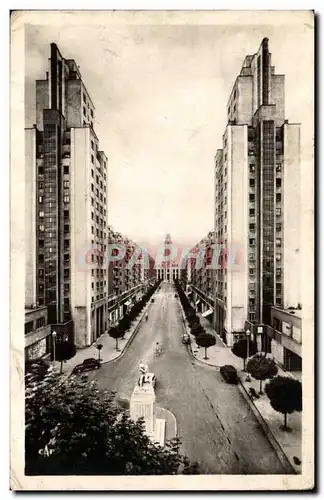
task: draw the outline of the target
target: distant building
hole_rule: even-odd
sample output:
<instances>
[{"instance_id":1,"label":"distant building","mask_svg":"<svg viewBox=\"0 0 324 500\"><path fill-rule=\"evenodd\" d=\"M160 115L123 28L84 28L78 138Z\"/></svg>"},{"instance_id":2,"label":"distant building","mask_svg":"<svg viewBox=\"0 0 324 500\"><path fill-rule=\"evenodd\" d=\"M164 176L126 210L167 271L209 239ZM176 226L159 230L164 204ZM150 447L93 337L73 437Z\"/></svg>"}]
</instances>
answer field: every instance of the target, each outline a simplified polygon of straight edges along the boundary
<instances>
[{"instance_id":1,"label":"distant building","mask_svg":"<svg viewBox=\"0 0 324 500\"><path fill-rule=\"evenodd\" d=\"M49 69L44 80L36 80L36 125L26 131L26 305L33 307L48 306L48 323L54 325L58 335L65 333L80 347L90 345L107 330L107 309L108 289L107 270L104 265L107 237L107 155L100 150L98 138L94 130L95 107L82 79L79 68L74 60L64 58L55 43L50 44Z\"/></svg>"},{"instance_id":2,"label":"distant building","mask_svg":"<svg viewBox=\"0 0 324 500\"><path fill-rule=\"evenodd\" d=\"M170 254L172 255L172 240L170 234L167 234L164 243L164 251L163 256L156 264L156 276L158 280L162 280L168 282L172 282L181 278L181 268L180 263L175 260L176 259L171 259Z\"/></svg>"}]
</instances>

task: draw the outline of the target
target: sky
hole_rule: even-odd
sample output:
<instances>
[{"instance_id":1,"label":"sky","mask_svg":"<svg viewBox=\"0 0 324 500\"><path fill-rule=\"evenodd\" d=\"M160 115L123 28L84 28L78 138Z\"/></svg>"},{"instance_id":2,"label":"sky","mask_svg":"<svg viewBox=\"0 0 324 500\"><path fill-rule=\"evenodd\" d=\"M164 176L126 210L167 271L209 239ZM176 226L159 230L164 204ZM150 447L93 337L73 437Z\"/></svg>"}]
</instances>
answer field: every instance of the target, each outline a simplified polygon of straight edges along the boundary
<instances>
[{"instance_id":1,"label":"sky","mask_svg":"<svg viewBox=\"0 0 324 500\"><path fill-rule=\"evenodd\" d=\"M25 76L25 127L35 123L35 80L44 78L49 54L49 43L56 42L64 58L74 58L79 66L85 84L95 106L95 130L99 138L100 146L108 155L108 224L145 247L163 242L166 232L181 245L194 245L213 229L213 192L214 158L216 150L222 146L222 138L227 122L226 105L232 88L246 54L256 53L263 37L268 37L272 61L277 73L286 75L286 117L293 123L302 123L302 160L306 166L312 153L312 125L313 31L306 18L295 15L276 17L263 15L261 19L247 13L237 21L237 14L227 14L226 23L222 13L214 13L207 18L193 12L186 21L176 12L165 18L159 13L141 13L134 22L134 13L100 13L74 12L70 17L57 12L53 18L45 11L40 13L36 23L26 27Z\"/></svg>"}]
</instances>

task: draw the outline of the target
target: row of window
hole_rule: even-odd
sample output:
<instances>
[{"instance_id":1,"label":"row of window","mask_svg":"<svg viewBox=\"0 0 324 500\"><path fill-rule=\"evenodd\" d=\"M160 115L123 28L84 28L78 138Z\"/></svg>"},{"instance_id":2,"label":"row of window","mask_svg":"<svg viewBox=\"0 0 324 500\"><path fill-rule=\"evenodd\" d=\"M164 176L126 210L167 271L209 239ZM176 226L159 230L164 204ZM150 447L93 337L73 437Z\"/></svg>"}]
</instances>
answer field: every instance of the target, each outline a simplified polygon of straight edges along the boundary
<instances>
[{"instance_id":1,"label":"row of window","mask_svg":"<svg viewBox=\"0 0 324 500\"><path fill-rule=\"evenodd\" d=\"M30 321L26 323L25 324L25 334L27 334L33 331L34 331L34 321ZM41 317L37 319L36 320L36 329L43 327L46 323L45 321L45 317Z\"/></svg>"}]
</instances>

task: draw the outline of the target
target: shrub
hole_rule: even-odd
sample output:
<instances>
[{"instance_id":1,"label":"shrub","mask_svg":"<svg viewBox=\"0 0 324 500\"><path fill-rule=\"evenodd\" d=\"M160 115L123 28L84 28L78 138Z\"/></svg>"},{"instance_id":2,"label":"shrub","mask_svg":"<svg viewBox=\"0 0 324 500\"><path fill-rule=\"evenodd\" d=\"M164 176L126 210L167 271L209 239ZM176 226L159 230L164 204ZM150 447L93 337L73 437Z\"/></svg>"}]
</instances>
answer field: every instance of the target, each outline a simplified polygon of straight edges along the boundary
<instances>
[{"instance_id":1,"label":"shrub","mask_svg":"<svg viewBox=\"0 0 324 500\"><path fill-rule=\"evenodd\" d=\"M270 401L270 403L274 410L283 414L284 416L284 423L283 430L288 430L287 423L287 414L293 413L295 411L302 412L302 384L297 380L290 377L277 376L266 384L265 391Z\"/></svg>"},{"instance_id":2,"label":"shrub","mask_svg":"<svg viewBox=\"0 0 324 500\"><path fill-rule=\"evenodd\" d=\"M214 335L206 333L202 333L204 334L199 334L196 339L196 342L199 346L204 348L205 350L205 355L204 359L208 359L207 356L207 348L208 348L215 345L216 343L216 338Z\"/></svg>"}]
</instances>

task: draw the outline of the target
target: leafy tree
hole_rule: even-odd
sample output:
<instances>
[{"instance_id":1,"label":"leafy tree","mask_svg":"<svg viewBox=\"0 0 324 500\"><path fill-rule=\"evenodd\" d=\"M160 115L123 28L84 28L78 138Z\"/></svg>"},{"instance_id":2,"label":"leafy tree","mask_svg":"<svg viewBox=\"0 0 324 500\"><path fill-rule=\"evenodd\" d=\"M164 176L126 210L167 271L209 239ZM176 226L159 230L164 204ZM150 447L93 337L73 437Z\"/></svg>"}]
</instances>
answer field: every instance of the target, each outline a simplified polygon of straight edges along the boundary
<instances>
[{"instance_id":1,"label":"leafy tree","mask_svg":"<svg viewBox=\"0 0 324 500\"><path fill-rule=\"evenodd\" d=\"M196 324L190 325L190 329L192 334L196 336L201 335L205 332L205 331L201 324L199 323L200 324Z\"/></svg>"},{"instance_id":2,"label":"leafy tree","mask_svg":"<svg viewBox=\"0 0 324 500\"><path fill-rule=\"evenodd\" d=\"M232 349L231 349L234 355L243 359L243 368L245 371L245 367L248 351L248 342L246 338L242 338L233 345ZM251 341L251 338L249 341L249 356L253 356L257 351L257 346L255 342Z\"/></svg>"},{"instance_id":3,"label":"leafy tree","mask_svg":"<svg viewBox=\"0 0 324 500\"><path fill-rule=\"evenodd\" d=\"M99 343L99 344L96 345L96 349L98 350L98 358L100 362L100 351L102 350L103 346L103 345Z\"/></svg>"},{"instance_id":4,"label":"leafy tree","mask_svg":"<svg viewBox=\"0 0 324 500\"><path fill-rule=\"evenodd\" d=\"M39 381L43 379L47 372L50 366L50 364L46 361L42 359L38 359L36 360L29 360L25 362L25 384L27 385L33 381Z\"/></svg>"},{"instance_id":5,"label":"leafy tree","mask_svg":"<svg viewBox=\"0 0 324 500\"><path fill-rule=\"evenodd\" d=\"M61 362L60 373L62 373L63 369L63 362L70 359L75 356L76 352L76 346L71 342L67 341L63 341L61 342L57 342L55 345L55 360Z\"/></svg>"},{"instance_id":6,"label":"leafy tree","mask_svg":"<svg viewBox=\"0 0 324 500\"><path fill-rule=\"evenodd\" d=\"M247 371L251 374L253 378L260 381L260 389L259 393L262 394L262 381L273 378L278 373L278 369L274 360L266 357L266 355L262 354L257 354L248 360L247 367Z\"/></svg>"},{"instance_id":7,"label":"leafy tree","mask_svg":"<svg viewBox=\"0 0 324 500\"><path fill-rule=\"evenodd\" d=\"M198 346L205 348L205 354L204 359L208 359L207 354L207 348L208 348L215 345L216 343L216 337L211 334L205 333L198 335L196 339L196 342Z\"/></svg>"},{"instance_id":8,"label":"leafy tree","mask_svg":"<svg viewBox=\"0 0 324 500\"><path fill-rule=\"evenodd\" d=\"M284 423L283 430L290 430L287 426L287 414L291 414L295 411L302 412L302 384L297 380L291 377L277 376L265 385L265 391L270 401L270 403L274 410L283 414L284 416Z\"/></svg>"},{"instance_id":9,"label":"leafy tree","mask_svg":"<svg viewBox=\"0 0 324 500\"><path fill-rule=\"evenodd\" d=\"M132 422L126 410L122 408L115 399L115 395L106 391L100 393L95 383L88 384L86 378L72 377L65 380L50 373L40 383L26 388L25 474L30 475L143 475L176 474L185 466L186 470L191 467L189 461L180 454L180 440L176 438L166 443L164 448L152 443L145 433L143 421Z\"/></svg>"},{"instance_id":10,"label":"leafy tree","mask_svg":"<svg viewBox=\"0 0 324 500\"><path fill-rule=\"evenodd\" d=\"M113 327L109 329L108 333L110 337L116 340L116 350L118 350L119 349L118 344L118 340L124 336L124 332L118 327Z\"/></svg>"}]
</instances>

